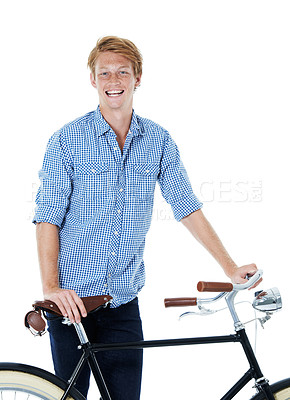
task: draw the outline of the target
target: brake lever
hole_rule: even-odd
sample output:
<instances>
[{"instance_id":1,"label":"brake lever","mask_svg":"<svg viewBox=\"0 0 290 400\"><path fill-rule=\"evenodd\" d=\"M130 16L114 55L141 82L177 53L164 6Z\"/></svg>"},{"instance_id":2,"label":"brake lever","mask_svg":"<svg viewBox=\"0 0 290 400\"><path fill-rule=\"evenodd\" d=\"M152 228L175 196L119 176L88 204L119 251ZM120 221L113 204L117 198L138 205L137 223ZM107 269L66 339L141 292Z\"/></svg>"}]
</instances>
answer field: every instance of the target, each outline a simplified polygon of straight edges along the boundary
<instances>
[{"instance_id":1,"label":"brake lever","mask_svg":"<svg viewBox=\"0 0 290 400\"><path fill-rule=\"evenodd\" d=\"M217 310L213 310L207 309L201 306L199 306L199 308L200 312L197 312L191 311L183 313L179 316L179 320L180 320L184 317L191 315L205 316L213 314L217 312Z\"/></svg>"}]
</instances>

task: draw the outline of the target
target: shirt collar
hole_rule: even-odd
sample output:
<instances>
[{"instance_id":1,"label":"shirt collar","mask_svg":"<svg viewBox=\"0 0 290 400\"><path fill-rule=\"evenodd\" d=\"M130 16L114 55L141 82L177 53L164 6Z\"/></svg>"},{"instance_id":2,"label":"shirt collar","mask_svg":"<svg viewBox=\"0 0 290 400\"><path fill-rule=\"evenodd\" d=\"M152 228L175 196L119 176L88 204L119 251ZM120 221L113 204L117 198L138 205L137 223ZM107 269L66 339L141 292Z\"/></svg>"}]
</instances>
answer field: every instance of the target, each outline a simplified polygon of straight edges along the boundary
<instances>
[{"instance_id":1,"label":"shirt collar","mask_svg":"<svg viewBox=\"0 0 290 400\"><path fill-rule=\"evenodd\" d=\"M100 106L99 105L97 109L95 112L95 122L96 132L97 136L101 136L103 134L107 132L111 129L110 125L104 119L100 110ZM142 135L146 132L144 132L139 124L138 120L138 116L136 114L134 110L133 110L130 127L130 131L133 135L134 136Z\"/></svg>"},{"instance_id":2,"label":"shirt collar","mask_svg":"<svg viewBox=\"0 0 290 400\"><path fill-rule=\"evenodd\" d=\"M101 113L99 105L95 112L95 122L96 132L97 136L100 136L105 133L111 129L110 125L106 122Z\"/></svg>"}]
</instances>

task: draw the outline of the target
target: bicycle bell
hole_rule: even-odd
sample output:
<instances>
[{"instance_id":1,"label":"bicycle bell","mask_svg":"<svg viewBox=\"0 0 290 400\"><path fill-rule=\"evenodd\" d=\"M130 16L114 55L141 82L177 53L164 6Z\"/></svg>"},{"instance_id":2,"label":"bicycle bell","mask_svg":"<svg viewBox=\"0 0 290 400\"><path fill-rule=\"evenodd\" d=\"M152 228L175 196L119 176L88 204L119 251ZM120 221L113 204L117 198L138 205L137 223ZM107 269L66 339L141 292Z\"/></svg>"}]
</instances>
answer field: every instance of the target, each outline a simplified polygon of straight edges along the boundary
<instances>
[{"instance_id":1,"label":"bicycle bell","mask_svg":"<svg viewBox=\"0 0 290 400\"><path fill-rule=\"evenodd\" d=\"M255 293L255 298L253 301L253 307L258 310L261 311L267 312L276 311L282 308L282 301L280 293L278 289L279 288L274 287L265 291L262 291Z\"/></svg>"}]
</instances>

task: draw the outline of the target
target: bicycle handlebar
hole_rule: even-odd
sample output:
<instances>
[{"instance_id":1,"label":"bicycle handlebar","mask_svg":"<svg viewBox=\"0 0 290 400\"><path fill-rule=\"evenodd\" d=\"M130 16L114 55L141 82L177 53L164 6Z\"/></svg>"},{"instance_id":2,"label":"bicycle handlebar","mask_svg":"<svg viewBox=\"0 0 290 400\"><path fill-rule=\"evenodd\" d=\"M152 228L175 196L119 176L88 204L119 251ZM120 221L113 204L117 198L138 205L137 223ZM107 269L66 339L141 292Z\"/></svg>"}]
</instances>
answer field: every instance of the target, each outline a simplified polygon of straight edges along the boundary
<instances>
[{"instance_id":1,"label":"bicycle handlebar","mask_svg":"<svg viewBox=\"0 0 290 400\"><path fill-rule=\"evenodd\" d=\"M237 291L244 290L249 288L255 284L262 276L263 275L263 271L261 270L257 270L257 271L253 276L249 278L247 282L243 284L234 284L230 283L214 282L206 282L202 281L198 282L197 286L197 290L200 292L231 292L232 290Z\"/></svg>"},{"instance_id":2,"label":"bicycle handlebar","mask_svg":"<svg viewBox=\"0 0 290 400\"><path fill-rule=\"evenodd\" d=\"M164 299L164 304L166 308L171 307L193 306L195 306L197 305L197 298L195 297L184 297L182 298L168 298Z\"/></svg>"},{"instance_id":3,"label":"bicycle handlebar","mask_svg":"<svg viewBox=\"0 0 290 400\"><path fill-rule=\"evenodd\" d=\"M233 289L233 284L231 283L215 282L211 282L199 281L197 285L197 290L200 292L231 292Z\"/></svg>"},{"instance_id":4,"label":"bicycle handlebar","mask_svg":"<svg viewBox=\"0 0 290 400\"><path fill-rule=\"evenodd\" d=\"M246 283L242 284L234 284L227 282L206 282L202 281L198 282L197 287L198 291L203 292L220 292L219 295L212 299L201 299L194 297L172 298L168 298L164 299L164 303L166 308L168 307L195 306L199 303L207 303L212 302L221 298L225 296L227 292L239 291L247 289L251 287L261 278L263 274L263 270L258 270Z\"/></svg>"}]
</instances>

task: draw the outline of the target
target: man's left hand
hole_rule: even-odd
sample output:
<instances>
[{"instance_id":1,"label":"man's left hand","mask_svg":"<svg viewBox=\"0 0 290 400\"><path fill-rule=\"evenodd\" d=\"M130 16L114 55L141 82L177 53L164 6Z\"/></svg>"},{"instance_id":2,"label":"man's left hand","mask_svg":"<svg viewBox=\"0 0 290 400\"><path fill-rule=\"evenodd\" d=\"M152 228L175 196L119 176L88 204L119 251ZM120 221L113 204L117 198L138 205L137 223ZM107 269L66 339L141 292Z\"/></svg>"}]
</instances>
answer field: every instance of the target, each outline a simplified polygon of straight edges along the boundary
<instances>
[{"instance_id":1,"label":"man's left hand","mask_svg":"<svg viewBox=\"0 0 290 400\"><path fill-rule=\"evenodd\" d=\"M250 277L254 275L257 271L257 266L254 264L248 264L250 265L246 265L239 267L235 268L230 276L232 283L241 284L246 283L247 281L246 277L248 276ZM251 288L252 289L259 285L262 280L262 277L259 281L254 284Z\"/></svg>"}]
</instances>

